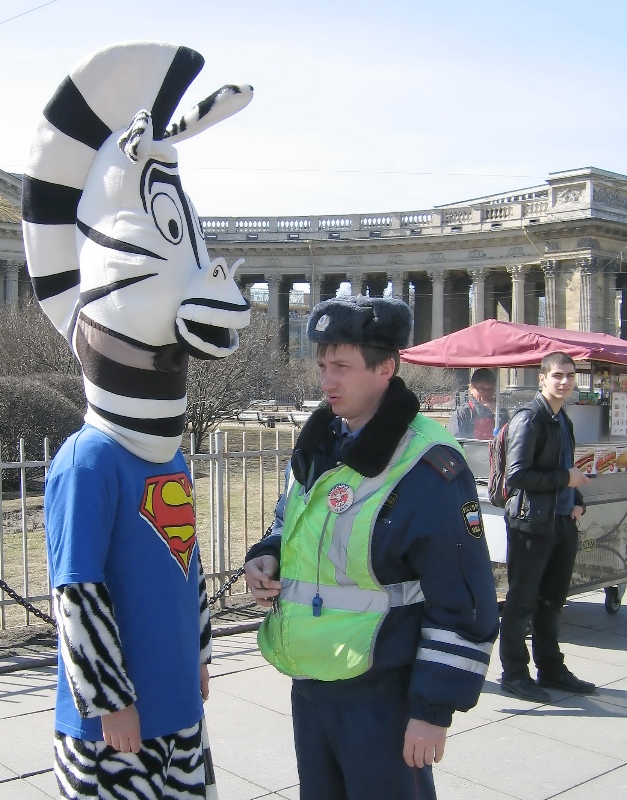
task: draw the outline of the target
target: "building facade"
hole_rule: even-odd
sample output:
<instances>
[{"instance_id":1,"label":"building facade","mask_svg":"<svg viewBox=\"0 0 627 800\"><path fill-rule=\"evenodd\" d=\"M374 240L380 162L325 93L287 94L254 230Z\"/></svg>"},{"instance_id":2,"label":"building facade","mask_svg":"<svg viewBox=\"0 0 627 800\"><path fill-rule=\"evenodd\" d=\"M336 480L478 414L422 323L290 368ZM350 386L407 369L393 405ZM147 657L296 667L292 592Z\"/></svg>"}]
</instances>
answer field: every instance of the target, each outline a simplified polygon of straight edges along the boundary
<instances>
[{"instance_id":1,"label":"building facade","mask_svg":"<svg viewBox=\"0 0 627 800\"><path fill-rule=\"evenodd\" d=\"M26 298L32 295L29 278L27 272L21 225L21 198L22 182L20 177L0 170L0 306L9 305L16 305L21 297Z\"/></svg>"},{"instance_id":2,"label":"building facade","mask_svg":"<svg viewBox=\"0 0 627 800\"><path fill-rule=\"evenodd\" d=\"M414 314L413 343L421 343L489 318L611 334L627 338L627 303L622 302L627 283L627 204L627 176L592 168L551 173L543 185L425 210L302 217L201 217L210 257L223 256L231 263L242 256L246 260L236 275L244 293L260 282L268 287L262 304L279 320L281 346L290 347L290 328L302 335L302 326L293 322L319 301L334 296L342 284L349 283L351 293L382 294L385 290L409 302ZM14 304L29 291L19 216L20 178L0 171L0 304ZM307 303L294 303L294 284L308 284Z\"/></svg>"},{"instance_id":3,"label":"building facade","mask_svg":"<svg viewBox=\"0 0 627 800\"><path fill-rule=\"evenodd\" d=\"M311 217L201 218L210 255L224 255L230 262L242 257L246 260L237 273L243 289L261 281L268 285L268 312L280 319L283 345L288 345L289 295L296 282L310 285L310 306L334 295L343 282L349 282L352 293L381 294L386 288L412 305L414 312L413 343L421 343L489 318L578 330L603 332L627 338L627 305L622 303L623 290L627 287L627 271L623 266L623 253L627 251L627 176L592 168L550 174L544 185L425 210Z\"/></svg>"}]
</instances>

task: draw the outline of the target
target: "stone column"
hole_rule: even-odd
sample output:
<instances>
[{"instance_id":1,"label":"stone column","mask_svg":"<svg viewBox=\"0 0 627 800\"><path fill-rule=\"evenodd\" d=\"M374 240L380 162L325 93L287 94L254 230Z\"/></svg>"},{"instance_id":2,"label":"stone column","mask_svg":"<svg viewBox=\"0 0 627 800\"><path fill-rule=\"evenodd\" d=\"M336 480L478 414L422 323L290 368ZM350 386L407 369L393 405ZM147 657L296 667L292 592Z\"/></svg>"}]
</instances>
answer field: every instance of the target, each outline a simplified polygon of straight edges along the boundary
<instances>
[{"instance_id":1,"label":"stone column","mask_svg":"<svg viewBox=\"0 0 627 800\"><path fill-rule=\"evenodd\" d=\"M268 284L269 293L268 300L268 313L269 317L277 319L279 318L279 296L281 281L281 275L278 273L274 273L265 276Z\"/></svg>"},{"instance_id":2,"label":"stone column","mask_svg":"<svg viewBox=\"0 0 627 800\"><path fill-rule=\"evenodd\" d=\"M604 332L616 337L620 337L620 328L618 302L617 275L613 268L608 266L607 279L607 308Z\"/></svg>"},{"instance_id":3,"label":"stone column","mask_svg":"<svg viewBox=\"0 0 627 800\"><path fill-rule=\"evenodd\" d=\"M511 321L515 323L524 323L525 319L524 309L525 309L524 301L525 281L526 268L522 265L515 265L517 266L507 267L508 274L510 275L512 283L512 308Z\"/></svg>"},{"instance_id":4,"label":"stone column","mask_svg":"<svg viewBox=\"0 0 627 800\"><path fill-rule=\"evenodd\" d=\"M309 280L310 290L310 313L316 305L320 302L321 292L322 278L316 275L312 274Z\"/></svg>"},{"instance_id":5,"label":"stone column","mask_svg":"<svg viewBox=\"0 0 627 800\"><path fill-rule=\"evenodd\" d=\"M19 269L25 265L21 262L13 261L8 261L5 268L6 279L5 288L5 304L11 306L17 306L19 297Z\"/></svg>"},{"instance_id":6,"label":"stone column","mask_svg":"<svg viewBox=\"0 0 627 800\"><path fill-rule=\"evenodd\" d=\"M545 326L553 328L557 328L556 281L556 260L542 260L541 267L544 273L545 289Z\"/></svg>"},{"instance_id":7,"label":"stone column","mask_svg":"<svg viewBox=\"0 0 627 800\"><path fill-rule=\"evenodd\" d=\"M407 292L405 289L405 282L406 274L403 272L395 272L391 273L388 273L388 280L391 281L392 297L403 300L407 303Z\"/></svg>"},{"instance_id":8,"label":"stone column","mask_svg":"<svg viewBox=\"0 0 627 800\"><path fill-rule=\"evenodd\" d=\"M350 272L348 276L350 281L351 291L351 295L355 296L363 294L364 276L363 272Z\"/></svg>"},{"instance_id":9,"label":"stone column","mask_svg":"<svg viewBox=\"0 0 627 800\"><path fill-rule=\"evenodd\" d=\"M485 320L485 276L486 270L483 268L473 269L468 271L472 281L472 296L471 319L471 324L476 324Z\"/></svg>"},{"instance_id":10,"label":"stone column","mask_svg":"<svg viewBox=\"0 0 627 800\"><path fill-rule=\"evenodd\" d=\"M588 257L577 259L577 267L579 272L580 280L579 315L579 331L589 332L594 329L592 324L595 314L595 296L593 291L592 280L595 259Z\"/></svg>"},{"instance_id":11,"label":"stone column","mask_svg":"<svg viewBox=\"0 0 627 800\"><path fill-rule=\"evenodd\" d=\"M432 305L432 314L431 337L433 339L443 336L444 330L444 289L445 273L442 271L431 271L428 273L432 283L432 292L433 296Z\"/></svg>"},{"instance_id":12,"label":"stone column","mask_svg":"<svg viewBox=\"0 0 627 800\"><path fill-rule=\"evenodd\" d=\"M0 308L5 305L5 262L0 260Z\"/></svg>"},{"instance_id":13,"label":"stone column","mask_svg":"<svg viewBox=\"0 0 627 800\"><path fill-rule=\"evenodd\" d=\"M594 275L592 283L595 300L592 304L596 314L591 320L592 331L614 335L615 326L614 322L615 274L612 274L610 265L595 257L594 270Z\"/></svg>"},{"instance_id":14,"label":"stone column","mask_svg":"<svg viewBox=\"0 0 627 800\"><path fill-rule=\"evenodd\" d=\"M414 317L413 340L413 344L419 344L430 340L431 336L431 329L433 301L433 297L432 282L426 272L423 271L409 275L414 288L414 308L413 313Z\"/></svg>"}]
</instances>

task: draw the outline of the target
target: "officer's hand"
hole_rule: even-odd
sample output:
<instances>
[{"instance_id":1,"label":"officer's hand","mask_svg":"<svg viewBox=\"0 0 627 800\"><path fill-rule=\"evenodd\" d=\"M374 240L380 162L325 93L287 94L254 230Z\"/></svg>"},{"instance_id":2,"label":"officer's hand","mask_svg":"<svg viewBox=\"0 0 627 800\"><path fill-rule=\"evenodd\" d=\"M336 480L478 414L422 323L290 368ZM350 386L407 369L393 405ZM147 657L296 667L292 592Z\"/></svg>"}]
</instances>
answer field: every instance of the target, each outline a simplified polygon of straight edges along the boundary
<instances>
[{"instance_id":1,"label":"officer's hand","mask_svg":"<svg viewBox=\"0 0 627 800\"><path fill-rule=\"evenodd\" d=\"M104 741L116 750L125 753L129 752L138 753L141 746L140 725L138 712L134 704L118 711L103 715L101 719Z\"/></svg>"},{"instance_id":2,"label":"officer's hand","mask_svg":"<svg viewBox=\"0 0 627 800\"><path fill-rule=\"evenodd\" d=\"M252 559L245 564L245 568L246 581L257 604L268 607L272 606L272 601L279 593L281 589L281 583L273 578L278 574L279 568L279 561L273 556L269 555L265 555Z\"/></svg>"},{"instance_id":3,"label":"officer's hand","mask_svg":"<svg viewBox=\"0 0 627 800\"><path fill-rule=\"evenodd\" d=\"M411 718L408 723L405 735L403 753L404 759L408 766L421 768L425 765L430 765L434 762L438 763L443 757L447 732L446 728L430 724L424 721Z\"/></svg>"},{"instance_id":4,"label":"officer's hand","mask_svg":"<svg viewBox=\"0 0 627 800\"><path fill-rule=\"evenodd\" d=\"M572 466L569 470L570 479L568 485L569 488L576 488L586 483L590 483L591 479L577 468Z\"/></svg>"}]
</instances>

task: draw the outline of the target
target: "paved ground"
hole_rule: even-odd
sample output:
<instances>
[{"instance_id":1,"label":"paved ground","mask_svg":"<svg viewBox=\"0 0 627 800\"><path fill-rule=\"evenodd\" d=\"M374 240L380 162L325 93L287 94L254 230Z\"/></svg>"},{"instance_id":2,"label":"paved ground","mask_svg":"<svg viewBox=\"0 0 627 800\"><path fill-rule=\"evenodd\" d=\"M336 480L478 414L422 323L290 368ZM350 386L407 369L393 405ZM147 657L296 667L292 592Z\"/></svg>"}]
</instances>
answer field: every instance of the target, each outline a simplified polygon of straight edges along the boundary
<instances>
[{"instance_id":1,"label":"paved ground","mask_svg":"<svg viewBox=\"0 0 627 800\"><path fill-rule=\"evenodd\" d=\"M579 697L552 690L553 703L539 706L500 694L498 683L500 672L498 657L493 657L484 692L476 708L466 714L456 714L443 761L435 770L439 800L618 800L627 797L627 607L610 617L603 608L604 592L591 592L570 600L564 610L563 641L568 664L579 677L597 682L599 689L594 697ZM264 662L258 652L253 631L216 638L211 695L206 707L221 800L297 799L299 794L291 732L289 681ZM0 800L42 800L57 796L53 775L51 749L56 668L50 664L0 674ZM5 667L19 664L20 653L2 659ZM28 656L31 660L48 656L42 647Z\"/></svg>"}]
</instances>

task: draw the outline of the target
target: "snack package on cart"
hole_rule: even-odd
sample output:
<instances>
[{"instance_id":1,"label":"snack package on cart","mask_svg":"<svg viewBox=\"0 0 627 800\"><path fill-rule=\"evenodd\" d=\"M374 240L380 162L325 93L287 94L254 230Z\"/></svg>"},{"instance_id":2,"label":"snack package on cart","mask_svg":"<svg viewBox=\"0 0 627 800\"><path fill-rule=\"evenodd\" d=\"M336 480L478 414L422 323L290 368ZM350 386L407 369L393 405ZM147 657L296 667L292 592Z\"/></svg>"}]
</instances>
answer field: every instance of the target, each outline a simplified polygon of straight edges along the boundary
<instances>
[{"instance_id":1,"label":"snack package on cart","mask_svg":"<svg viewBox=\"0 0 627 800\"><path fill-rule=\"evenodd\" d=\"M595 446L585 445L576 446L574 452L574 466L587 475L596 474L595 467Z\"/></svg>"},{"instance_id":2,"label":"snack package on cart","mask_svg":"<svg viewBox=\"0 0 627 800\"><path fill-rule=\"evenodd\" d=\"M627 472L627 445L623 446L616 446L616 467L619 472Z\"/></svg>"},{"instance_id":3,"label":"snack package on cart","mask_svg":"<svg viewBox=\"0 0 627 800\"><path fill-rule=\"evenodd\" d=\"M602 474L609 474L617 472L616 460L617 458L616 446L608 447L597 448L595 451L595 471L597 475Z\"/></svg>"}]
</instances>

